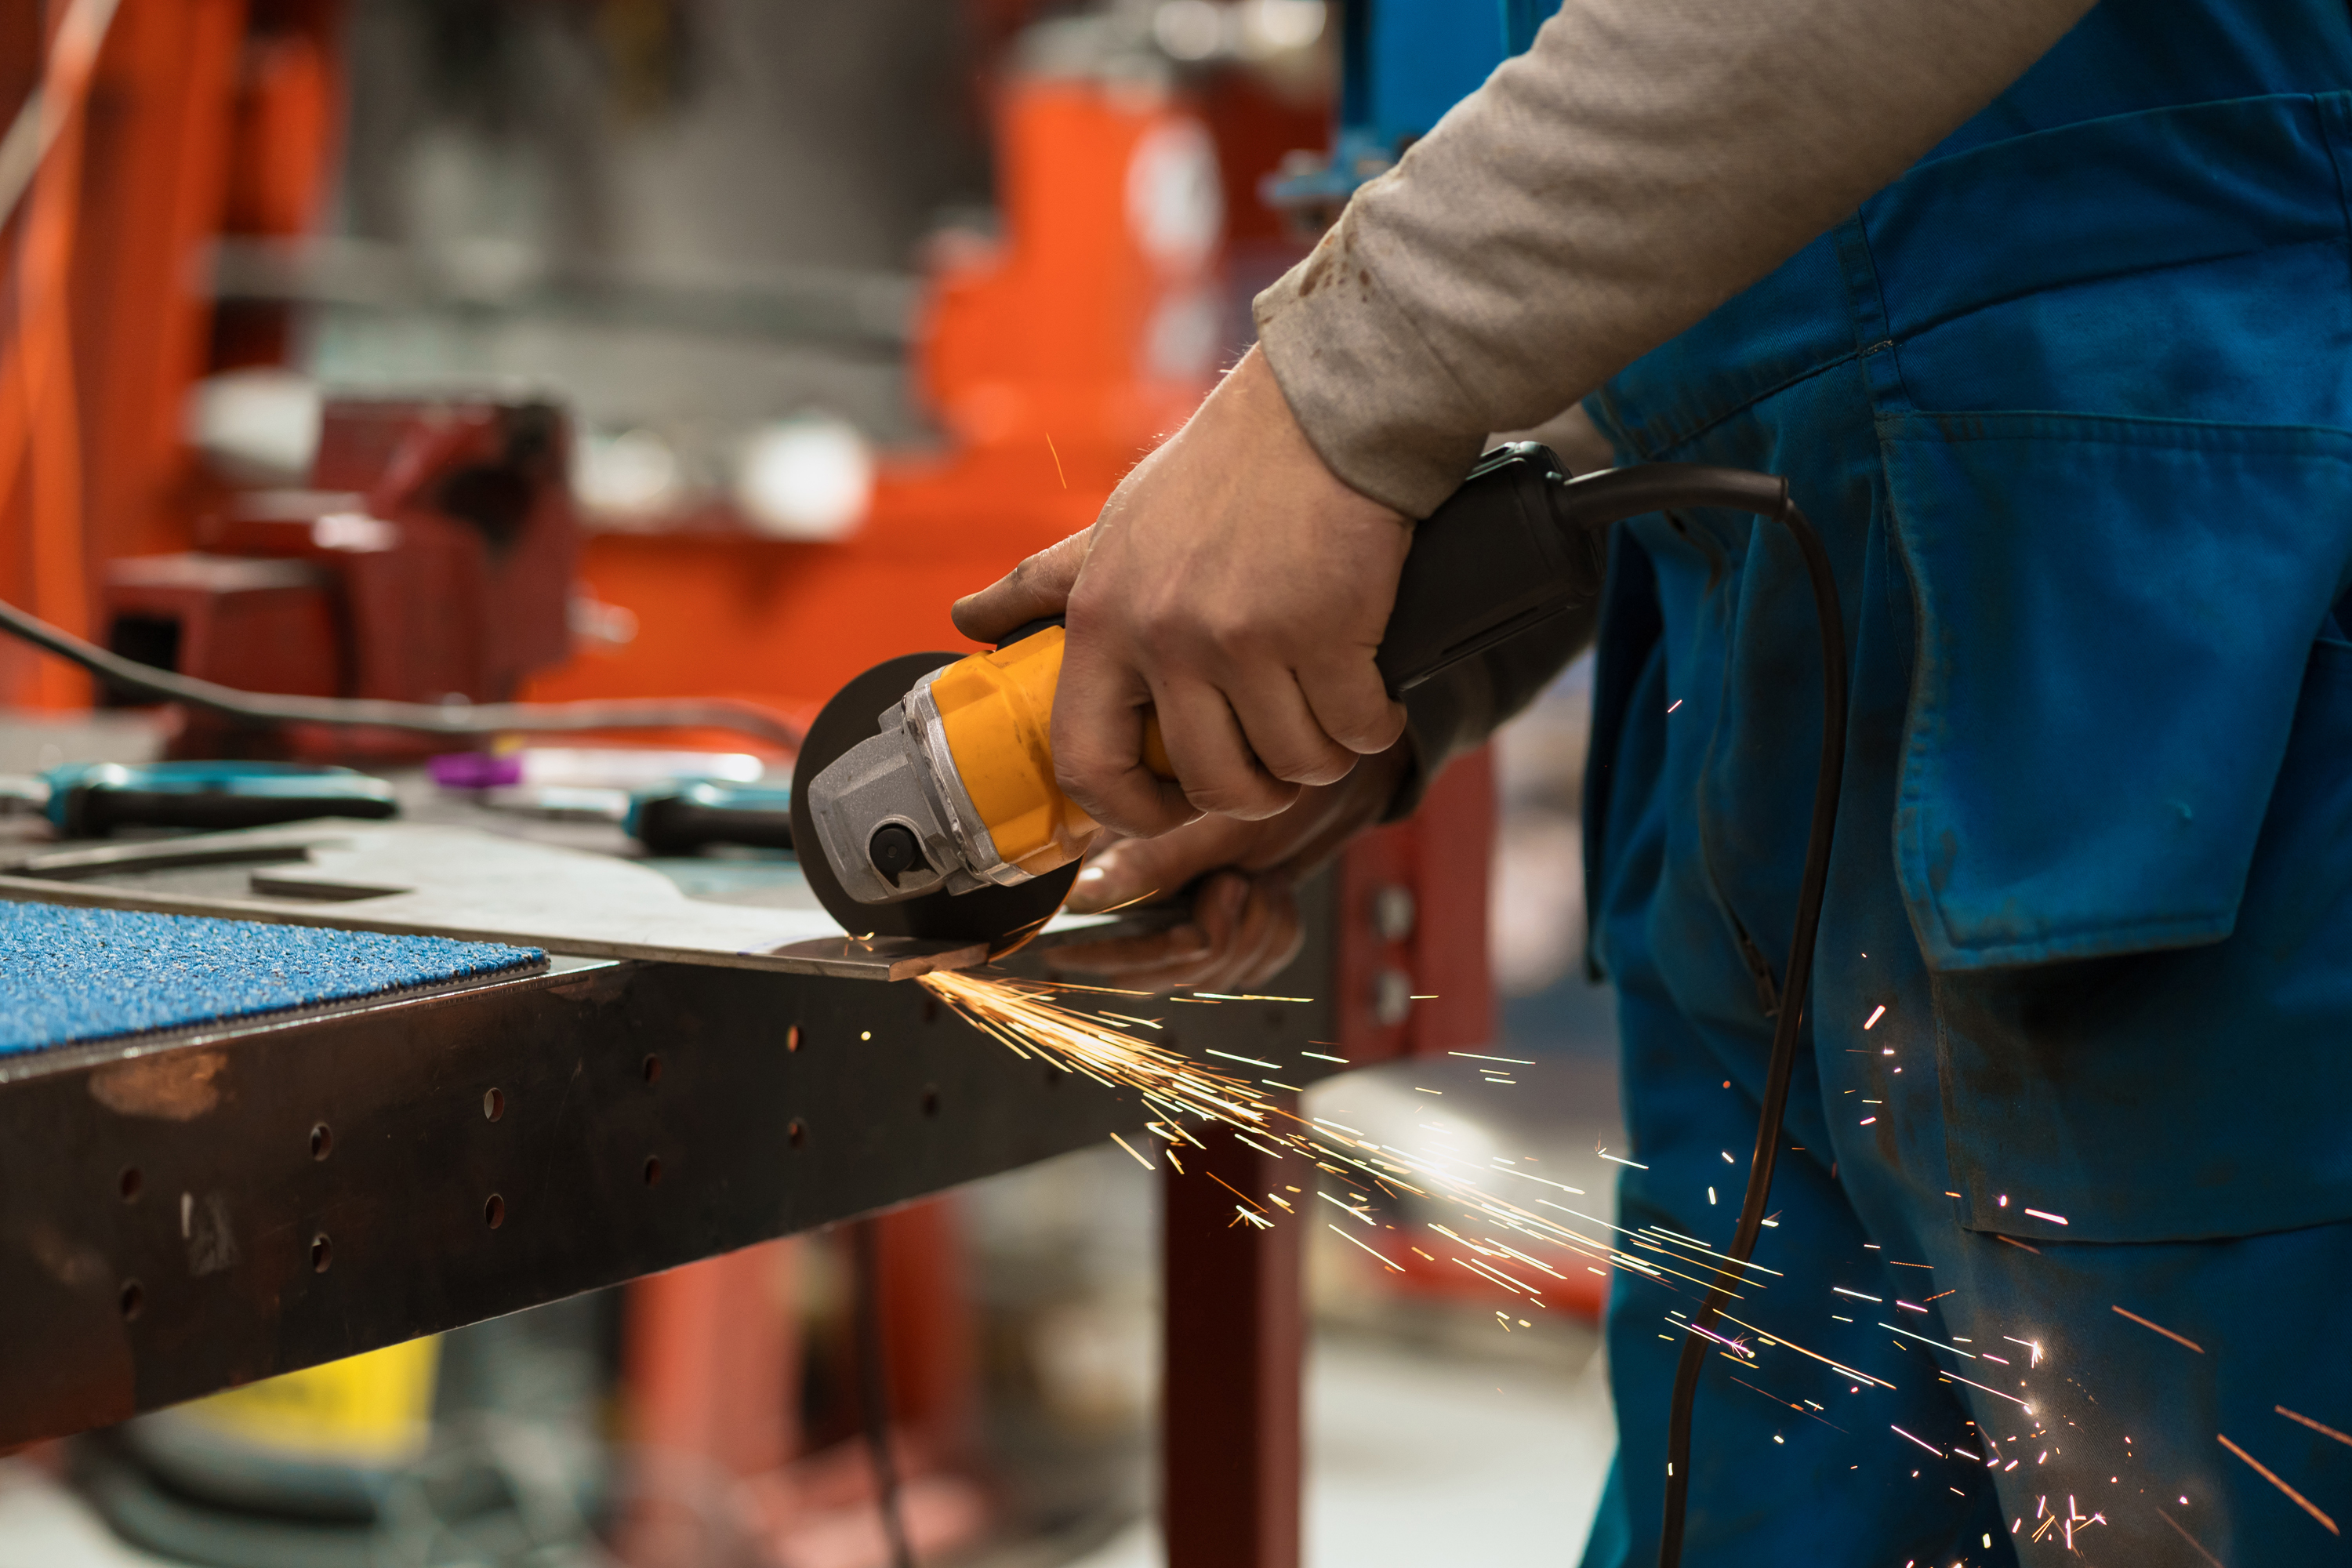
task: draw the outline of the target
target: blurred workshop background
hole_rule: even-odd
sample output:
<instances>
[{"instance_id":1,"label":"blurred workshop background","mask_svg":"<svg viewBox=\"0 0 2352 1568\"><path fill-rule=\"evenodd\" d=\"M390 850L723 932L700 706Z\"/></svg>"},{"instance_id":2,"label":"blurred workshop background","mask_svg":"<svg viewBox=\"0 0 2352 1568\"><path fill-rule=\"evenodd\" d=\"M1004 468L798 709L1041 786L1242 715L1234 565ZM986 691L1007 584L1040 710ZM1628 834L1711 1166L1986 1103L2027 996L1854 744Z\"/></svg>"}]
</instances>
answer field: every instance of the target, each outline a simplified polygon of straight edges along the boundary
<instances>
[{"instance_id":1,"label":"blurred workshop background","mask_svg":"<svg viewBox=\"0 0 2352 1568\"><path fill-rule=\"evenodd\" d=\"M140 661L251 689L440 702L719 694L804 716L857 670L915 647L959 647L947 604L1091 518L1110 488L1249 342L1249 298L1299 257L1340 201L1533 28L1539 5L1224 0L119 0L79 80L47 47L72 5L0 3L0 106L45 88L57 137L6 235L10 331L0 380L0 597ZM283 1521L366 1507L419 1521L412 1562L869 1568L887 1561L856 1419L845 1242L831 1233L783 1240L595 1294L0 1458L0 1568L355 1562ZM890 1215L879 1244L898 1290L887 1326L910 1530L923 1562L1002 1568L1151 1564L1159 1279L1155 1178L1107 1144ZM1539 1317L1465 1268L1394 1271L1311 1226L1307 1560L1321 1568L1571 1561L1614 1440L1596 1357L1597 1293ZM1462 998L1444 1046L1320 1085L1310 1103L1372 1136L1433 1125L1458 1148L1527 1157L1605 1204L1619 1121L1610 1001L1586 976L1578 809L1591 679L1580 664L1449 783L1433 831L1492 848L1446 911L1379 897L1381 848L1340 873L1398 952L1432 925L1485 950L1496 994ZM0 642L0 771L233 753L250 740L181 710L150 708ZM305 735L273 740L278 756L413 759L413 738ZM1360 974L1370 1028L1405 1029L1406 974ZM31 166L16 135L0 147L0 184ZM447 1500L471 1487L504 1500L468 1515Z\"/></svg>"}]
</instances>

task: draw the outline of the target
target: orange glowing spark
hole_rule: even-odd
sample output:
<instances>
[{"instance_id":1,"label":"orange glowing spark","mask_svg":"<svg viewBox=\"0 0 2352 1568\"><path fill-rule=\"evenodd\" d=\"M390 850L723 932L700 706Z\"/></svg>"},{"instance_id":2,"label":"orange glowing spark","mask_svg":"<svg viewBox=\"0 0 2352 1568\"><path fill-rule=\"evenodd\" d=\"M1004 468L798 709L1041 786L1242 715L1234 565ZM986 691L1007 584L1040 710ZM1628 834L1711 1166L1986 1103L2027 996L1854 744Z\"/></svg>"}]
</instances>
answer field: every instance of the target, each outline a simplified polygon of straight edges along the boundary
<instances>
[{"instance_id":1,"label":"orange glowing spark","mask_svg":"<svg viewBox=\"0 0 2352 1568\"><path fill-rule=\"evenodd\" d=\"M2157 1510L2161 1518L2178 1533L2213 1568L2223 1568L2222 1564L2162 1508L2158 1507Z\"/></svg>"},{"instance_id":2,"label":"orange glowing spark","mask_svg":"<svg viewBox=\"0 0 2352 1568\"><path fill-rule=\"evenodd\" d=\"M1265 995L1248 994L1227 994L1203 993L1195 991L1193 994L1199 997L1220 1001L1259 1001L1302 1004L1310 1003L1315 999L1308 997Z\"/></svg>"},{"instance_id":3,"label":"orange glowing spark","mask_svg":"<svg viewBox=\"0 0 2352 1568\"><path fill-rule=\"evenodd\" d=\"M2223 1435L2217 1434L2218 1441L2310 1514L2333 1534L2340 1537L2341 1531L2333 1520L2287 1483Z\"/></svg>"},{"instance_id":4,"label":"orange glowing spark","mask_svg":"<svg viewBox=\"0 0 2352 1568\"><path fill-rule=\"evenodd\" d=\"M1056 470L1057 477L1062 488L1066 490L1068 487L1066 475L1060 461L1057 449L1053 442L1050 433L1045 433L1045 439Z\"/></svg>"},{"instance_id":5,"label":"orange glowing spark","mask_svg":"<svg viewBox=\"0 0 2352 1568\"><path fill-rule=\"evenodd\" d=\"M1109 1137L1147 1170L1156 1170L1152 1164L1115 1132Z\"/></svg>"},{"instance_id":6,"label":"orange glowing spark","mask_svg":"<svg viewBox=\"0 0 2352 1568\"><path fill-rule=\"evenodd\" d=\"M2277 1413L2339 1442L2352 1446L2352 1436L2288 1409L2281 1405L2273 1407Z\"/></svg>"},{"instance_id":7,"label":"orange glowing spark","mask_svg":"<svg viewBox=\"0 0 2352 1568\"><path fill-rule=\"evenodd\" d=\"M2111 1310L2126 1319L2178 1342L2200 1354L2206 1353L2200 1345L2184 1336L2149 1321L2117 1305L2114 1305Z\"/></svg>"},{"instance_id":8,"label":"orange glowing spark","mask_svg":"<svg viewBox=\"0 0 2352 1568\"><path fill-rule=\"evenodd\" d=\"M1951 1373L1939 1372L1939 1376L1948 1381L1962 1383L2018 1405L2029 1414L2032 1414L2032 1406L2023 1400Z\"/></svg>"},{"instance_id":9,"label":"orange glowing spark","mask_svg":"<svg viewBox=\"0 0 2352 1568\"><path fill-rule=\"evenodd\" d=\"M1260 1206L1240 1191L1213 1172L1205 1172L1213 1181L1216 1181L1219 1184L1226 1187L1229 1192L1233 1192L1236 1196L1241 1198L1254 1208L1259 1208Z\"/></svg>"}]
</instances>

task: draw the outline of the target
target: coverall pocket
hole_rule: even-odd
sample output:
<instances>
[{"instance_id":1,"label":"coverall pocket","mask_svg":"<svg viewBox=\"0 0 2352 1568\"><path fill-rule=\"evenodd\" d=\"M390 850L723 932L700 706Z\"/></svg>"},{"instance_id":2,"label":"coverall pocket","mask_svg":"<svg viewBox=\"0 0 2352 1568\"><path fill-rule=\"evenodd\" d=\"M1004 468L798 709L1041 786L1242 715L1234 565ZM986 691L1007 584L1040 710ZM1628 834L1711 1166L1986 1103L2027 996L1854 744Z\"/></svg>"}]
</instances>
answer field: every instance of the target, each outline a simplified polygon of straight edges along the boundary
<instances>
[{"instance_id":1,"label":"coverall pocket","mask_svg":"<svg viewBox=\"0 0 2352 1568\"><path fill-rule=\"evenodd\" d=\"M1930 976L1948 1170L1969 1226L2032 1239L2150 1243L2239 1237L2352 1219L2352 644L2326 636L2308 647L2298 701L2229 937L2204 946L2012 968L1949 972Z\"/></svg>"},{"instance_id":2,"label":"coverall pocket","mask_svg":"<svg viewBox=\"0 0 2352 1568\"><path fill-rule=\"evenodd\" d=\"M1890 529L1912 583L1917 635L1894 827L1898 883L1930 970L1945 973L2137 953L2219 942L2231 933L2315 639L2352 564L2352 433L2318 427L2241 426L2039 413L1891 414L1880 417Z\"/></svg>"}]
</instances>

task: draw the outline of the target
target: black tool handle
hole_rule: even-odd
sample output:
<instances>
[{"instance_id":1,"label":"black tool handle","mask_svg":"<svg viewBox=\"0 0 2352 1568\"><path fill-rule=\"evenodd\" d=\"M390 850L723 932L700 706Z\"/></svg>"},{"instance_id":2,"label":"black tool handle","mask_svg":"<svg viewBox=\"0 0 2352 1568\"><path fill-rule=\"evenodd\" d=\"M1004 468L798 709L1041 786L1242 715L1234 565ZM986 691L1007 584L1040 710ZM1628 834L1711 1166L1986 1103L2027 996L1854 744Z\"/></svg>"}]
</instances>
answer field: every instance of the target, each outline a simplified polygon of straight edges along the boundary
<instances>
[{"instance_id":1,"label":"black tool handle","mask_svg":"<svg viewBox=\"0 0 2352 1568\"><path fill-rule=\"evenodd\" d=\"M1376 662L1391 694L1399 695L1452 666L1598 597L1603 546L1596 531L1562 527L1554 502L1568 479L1555 454L1536 443L1516 443L1484 457L1458 489L1416 528Z\"/></svg>"},{"instance_id":2,"label":"black tool handle","mask_svg":"<svg viewBox=\"0 0 2352 1568\"><path fill-rule=\"evenodd\" d=\"M760 808L710 804L696 799L690 793L649 799L639 806L630 829L653 855L667 857L688 856L713 844L781 849L793 848L792 820L789 807Z\"/></svg>"},{"instance_id":3,"label":"black tool handle","mask_svg":"<svg viewBox=\"0 0 2352 1568\"><path fill-rule=\"evenodd\" d=\"M1608 523L1665 508L1712 506L1777 515L1786 498L1785 484L1771 476L1676 464L1649 464L1570 479L1556 455L1538 443L1509 443L1485 456L1455 492L1416 528L1376 662L1392 695L1400 695L1460 661L1594 603L1601 589Z\"/></svg>"},{"instance_id":4,"label":"black tool handle","mask_svg":"<svg viewBox=\"0 0 2352 1568\"><path fill-rule=\"evenodd\" d=\"M105 837L121 826L145 826L211 831L226 831L327 817L383 820L398 815L397 803L391 797L337 793L309 796L281 794L246 794L234 791L149 790L78 786L66 806L64 837Z\"/></svg>"}]
</instances>

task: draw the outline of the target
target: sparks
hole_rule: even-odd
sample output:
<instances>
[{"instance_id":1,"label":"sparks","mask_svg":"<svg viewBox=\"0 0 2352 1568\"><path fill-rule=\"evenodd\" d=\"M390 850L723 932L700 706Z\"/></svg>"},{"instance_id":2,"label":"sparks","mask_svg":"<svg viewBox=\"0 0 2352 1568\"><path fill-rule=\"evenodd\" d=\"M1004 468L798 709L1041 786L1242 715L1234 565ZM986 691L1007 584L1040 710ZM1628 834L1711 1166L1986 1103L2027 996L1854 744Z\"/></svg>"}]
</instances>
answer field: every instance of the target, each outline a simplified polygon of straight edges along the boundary
<instances>
[{"instance_id":1,"label":"sparks","mask_svg":"<svg viewBox=\"0 0 2352 1568\"><path fill-rule=\"evenodd\" d=\"M2126 1310L2118 1305L2113 1305L2112 1310L2132 1321L2158 1333L2200 1354L2206 1353L2199 1343Z\"/></svg>"},{"instance_id":2,"label":"sparks","mask_svg":"<svg viewBox=\"0 0 2352 1568\"><path fill-rule=\"evenodd\" d=\"M2333 1534L2340 1536L2341 1531L2331 1518L2275 1474L2223 1435L2217 1434L2218 1441L2310 1514Z\"/></svg>"},{"instance_id":3,"label":"sparks","mask_svg":"<svg viewBox=\"0 0 2352 1568\"><path fill-rule=\"evenodd\" d=\"M2276 1413L2338 1442L2352 1445L2352 1436L2280 1405L2274 1405Z\"/></svg>"}]
</instances>

